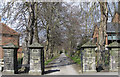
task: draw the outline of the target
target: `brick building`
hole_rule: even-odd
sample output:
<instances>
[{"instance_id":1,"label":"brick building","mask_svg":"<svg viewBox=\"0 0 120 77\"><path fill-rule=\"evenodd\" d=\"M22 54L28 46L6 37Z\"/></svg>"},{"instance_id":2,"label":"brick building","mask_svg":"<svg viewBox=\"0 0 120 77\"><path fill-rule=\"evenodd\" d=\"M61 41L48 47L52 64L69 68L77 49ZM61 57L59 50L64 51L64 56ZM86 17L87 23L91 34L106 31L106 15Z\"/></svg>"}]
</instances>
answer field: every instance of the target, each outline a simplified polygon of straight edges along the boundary
<instances>
[{"instance_id":1,"label":"brick building","mask_svg":"<svg viewBox=\"0 0 120 77\"><path fill-rule=\"evenodd\" d=\"M19 34L14 30L9 27L5 24L4 23L0 23L0 59L3 59L3 55L4 55L3 51L2 46L8 44L8 43L12 43L17 46L19 46Z\"/></svg>"},{"instance_id":2,"label":"brick building","mask_svg":"<svg viewBox=\"0 0 120 77\"><path fill-rule=\"evenodd\" d=\"M112 22L108 22L107 25L106 35L107 33L106 37L106 41L105 44L108 45L113 42L116 41L119 43L120 43L120 15L117 11L114 15L113 19L112 17ZM98 43L98 39L99 33L98 34L99 31L100 23L96 23L96 25L95 25L92 38L93 38L93 42L97 44Z\"/></svg>"},{"instance_id":3,"label":"brick building","mask_svg":"<svg viewBox=\"0 0 120 77\"><path fill-rule=\"evenodd\" d=\"M117 11L114 15L113 19L112 17L112 22L107 22L106 38L105 43L106 47L106 51L109 51L108 56L109 54L109 59L106 60L110 62L108 64L109 66L109 71L118 71L119 65L118 66L119 60L118 60L120 53L119 54L120 50L120 13L118 12ZM82 45L81 49L82 51L81 55L83 55L82 58L83 62L82 60L83 65L82 63L83 67L83 72L93 71L95 72L98 67L96 63L97 63L97 57L98 53L96 53L98 48L97 46L99 39L98 40L99 34L99 30L100 24L99 22L95 24L92 36L92 40L89 41L83 45Z\"/></svg>"}]
</instances>

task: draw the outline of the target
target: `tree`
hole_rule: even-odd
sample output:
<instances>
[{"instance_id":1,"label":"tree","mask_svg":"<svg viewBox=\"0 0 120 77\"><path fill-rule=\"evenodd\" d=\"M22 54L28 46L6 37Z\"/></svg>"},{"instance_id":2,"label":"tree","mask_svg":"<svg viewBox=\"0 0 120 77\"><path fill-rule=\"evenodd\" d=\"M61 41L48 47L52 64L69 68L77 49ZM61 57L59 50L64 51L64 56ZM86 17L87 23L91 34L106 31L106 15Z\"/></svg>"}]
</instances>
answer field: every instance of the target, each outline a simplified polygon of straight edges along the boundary
<instances>
[{"instance_id":1,"label":"tree","mask_svg":"<svg viewBox=\"0 0 120 77\"><path fill-rule=\"evenodd\" d=\"M104 53L108 51L105 51L105 47L106 49L105 44L106 33L107 25L108 15L107 2L99 2L100 4L101 18L101 20L99 30L99 34L98 47L98 51L99 55L97 56L98 58L97 59L98 63L97 66L98 68L99 64L103 64L103 68L106 68L104 67L105 63L105 56L106 54Z\"/></svg>"}]
</instances>

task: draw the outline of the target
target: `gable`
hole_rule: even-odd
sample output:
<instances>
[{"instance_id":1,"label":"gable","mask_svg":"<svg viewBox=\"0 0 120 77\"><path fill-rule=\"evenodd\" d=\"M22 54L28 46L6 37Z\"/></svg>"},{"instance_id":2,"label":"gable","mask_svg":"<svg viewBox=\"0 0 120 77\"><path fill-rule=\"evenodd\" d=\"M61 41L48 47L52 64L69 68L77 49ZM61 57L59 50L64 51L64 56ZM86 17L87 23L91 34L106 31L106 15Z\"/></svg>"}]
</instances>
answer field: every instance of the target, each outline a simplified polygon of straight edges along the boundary
<instances>
[{"instance_id":1,"label":"gable","mask_svg":"<svg viewBox=\"0 0 120 77\"><path fill-rule=\"evenodd\" d=\"M94 29L93 33L92 38L98 37L98 29L97 24L94 28Z\"/></svg>"},{"instance_id":2,"label":"gable","mask_svg":"<svg viewBox=\"0 0 120 77\"><path fill-rule=\"evenodd\" d=\"M113 17L112 20L112 22L115 22L120 23L120 14L117 12L116 12Z\"/></svg>"}]
</instances>

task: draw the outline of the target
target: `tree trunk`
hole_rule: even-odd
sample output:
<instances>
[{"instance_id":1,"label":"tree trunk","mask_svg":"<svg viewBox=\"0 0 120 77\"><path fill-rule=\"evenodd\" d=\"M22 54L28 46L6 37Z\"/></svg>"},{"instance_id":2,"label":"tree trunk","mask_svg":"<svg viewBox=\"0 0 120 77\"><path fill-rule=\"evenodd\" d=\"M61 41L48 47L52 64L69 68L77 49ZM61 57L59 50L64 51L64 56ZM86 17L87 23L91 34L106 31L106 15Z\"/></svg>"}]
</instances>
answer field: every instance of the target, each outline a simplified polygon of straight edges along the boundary
<instances>
[{"instance_id":1,"label":"tree trunk","mask_svg":"<svg viewBox=\"0 0 120 77\"><path fill-rule=\"evenodd\" d=\"M98 46L98 53L97 51L98 55L97 62L98 60L97 66L99 66L99 64L102 64L104 68L105 62L105 58L104 60L105 54L105 42L107 41L105 41L107 26L108 15L107 2L100 2L101 18L101 20L99 29L99 33Z\"/></svg>"},{"instance_id":2,"label":"tree trunk","mask_svg":"<svg viewBox=\"0 0 120 77\"><path fill-rule=\"evenodd\" d=\"M34 33L35 39L34 37L34 42L38 42L39 43L38 31L37 22L37 2L35 2L35 11L34 9L35 13L35 22L34 27L35 25Z\"/></svg>"},{"instance_id":3,"label":"tree trunk","mask_svg":"<svg viewBox=\"0 0 120 77\"><path fill-rule=\"evenodd\" d=\"M21 64L26 65L30 64L29 60L30 62L30 53L28 49L28 45L31 45L33 43L34 29L35 17L34 19L35 15L34 10L35 8L34 7L35 3L34 2L30 2L32 3L29 3L29 8L28 6L29 10L29 13L28 26L26 26L26 34L25 43L23 49L24 52L23 63ZM26 73L27 71L28 73L29 69L28 67L22 67L22 70L23 68Z\"/></svg>"},{"instance_id":4,"label":"tree trunk","mask_svg":"<svg viewBox=\"0 0 120 77\"><path fill-rule=\"evenodd\" d=\"M49 25L48 23L46 31L47 33L47 37L46 50L46 58L48 61L49 55Z\"/></svg>"}]
</instances>

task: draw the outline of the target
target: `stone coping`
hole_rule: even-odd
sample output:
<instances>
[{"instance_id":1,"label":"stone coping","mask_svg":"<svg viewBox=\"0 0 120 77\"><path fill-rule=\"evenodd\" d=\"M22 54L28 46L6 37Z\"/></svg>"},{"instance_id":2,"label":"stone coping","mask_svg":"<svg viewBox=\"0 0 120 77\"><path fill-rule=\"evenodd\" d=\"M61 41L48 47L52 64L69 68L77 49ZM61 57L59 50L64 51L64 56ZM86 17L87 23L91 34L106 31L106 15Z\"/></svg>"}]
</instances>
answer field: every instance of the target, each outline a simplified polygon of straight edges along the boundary
<instances>
[{"instance_id":1,"label":"stone coping","mask_svg":"<svg viewBox=\"0 0 120 77\"><path fill-rule=\"evenodd\" d=\"M93 41L91 40L89 41L83 45L82 44L82 48L96 48L97 47L95 43L91 42Z\"/></svg>"},{"instance_id":2,"label":"stone coping","mask_svg":"<svg viewBox=\"0 0 120 77\"><path fill-rule=\"evenodd\" d=\"M81 48L96 48L98 46L96 44L91 41L93 40L91 40L89 41L83 45L82 46ZM120 43L119 43L115 41L115 42L112 43L105 47L108 48L120 48Z\"/></svg>"},{"instance_id":3,"label":"stone coping","mask_svg":"<svg viewBox=\"0 0 120 77\"><path fill-rule=\"evenodd\" d=\"M19 48L19 47L11 43L8 44L1 47L4 49L15 49Z\"/></svg>"},{"instance_id":4,"label":"stone coping","mask_svg":"<svg viewBox=\"0 0 120 77\"><path fill-rule=\"evenodd\" d=\"M107 47L111 47L112 49L112 47L115 48L113 47L118 48L120 47L120 43L119 43L115 41L115 42L112 43L107 46Z\"/></svg>"},{"instance_id":5,"label":"stone coping","mask_svg":"<svg viewBox=\"0 0 120 77\"><path fill-rule=\"evenodd\" d=\"M36 42L28 46L30 49L36 49L39 48L37 49L42 48L44 47L40 44Z\"/></svg>"}]
</instances>

